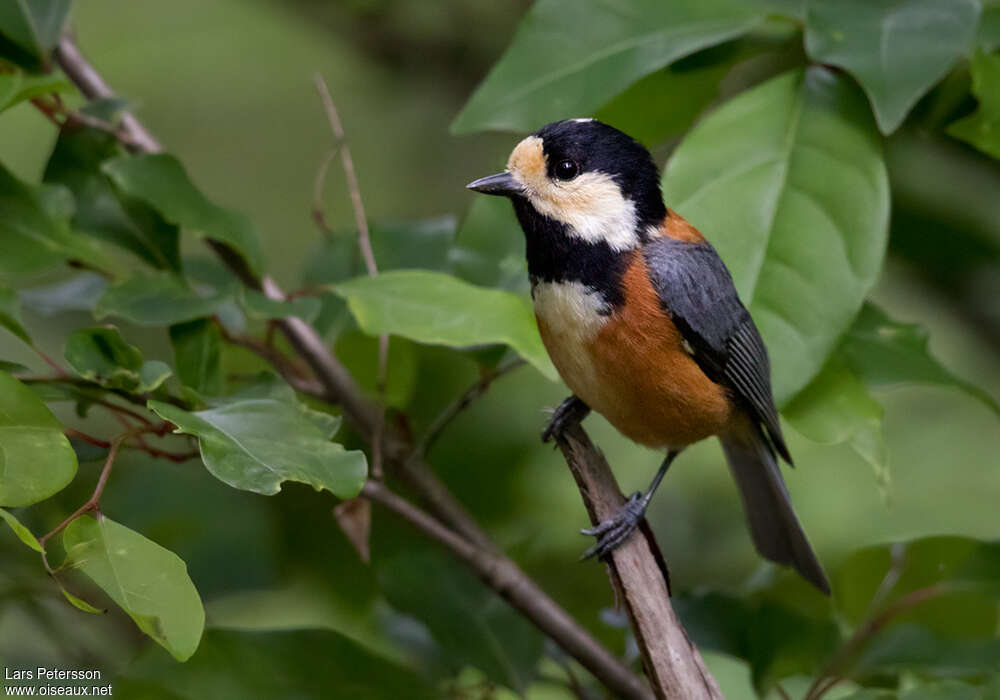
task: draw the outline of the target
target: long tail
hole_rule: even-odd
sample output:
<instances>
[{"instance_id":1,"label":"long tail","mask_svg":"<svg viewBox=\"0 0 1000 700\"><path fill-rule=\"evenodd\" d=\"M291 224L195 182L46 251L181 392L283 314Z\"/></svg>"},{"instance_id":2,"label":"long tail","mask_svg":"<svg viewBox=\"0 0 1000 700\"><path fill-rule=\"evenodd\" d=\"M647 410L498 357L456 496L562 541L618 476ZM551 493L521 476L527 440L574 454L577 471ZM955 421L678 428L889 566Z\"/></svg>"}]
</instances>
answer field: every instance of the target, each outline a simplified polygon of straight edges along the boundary
<instances>
[{"instance_id":1,"label":"long tail","mask_svg":"<svg viewBox=\"0 0 1000 700\"><path fill-rule=\"evenodd\" d=\"M756 425L740 435L731 435L720 439L730 467L739 488L755 546L761 555L777 563L792 566L808 581L826 594L830 594L830 587L821 565L812 549L792 508L789 495L773 452Z\"/></svg>"}]
</instances>

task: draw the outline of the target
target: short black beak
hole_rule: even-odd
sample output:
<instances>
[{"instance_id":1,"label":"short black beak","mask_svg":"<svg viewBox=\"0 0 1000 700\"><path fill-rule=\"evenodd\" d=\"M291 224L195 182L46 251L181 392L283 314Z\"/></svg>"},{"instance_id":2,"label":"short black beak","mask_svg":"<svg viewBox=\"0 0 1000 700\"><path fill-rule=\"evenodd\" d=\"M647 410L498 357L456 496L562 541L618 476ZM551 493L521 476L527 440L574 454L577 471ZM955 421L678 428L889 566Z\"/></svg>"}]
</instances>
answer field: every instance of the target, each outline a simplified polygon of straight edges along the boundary
<instances>
[{"instance_id":1,"label":"short black beak","mask_svg":"<svg viewBox=\"0 0 1000 700\"><path fill-rule=\"evenodd\" d=\"M518 195L523 193L523 188L514 178L510 172L504 172L480 178L468 184L467 188L481 193L500 196L509 196Z\"/></svg>"}]
</instances>

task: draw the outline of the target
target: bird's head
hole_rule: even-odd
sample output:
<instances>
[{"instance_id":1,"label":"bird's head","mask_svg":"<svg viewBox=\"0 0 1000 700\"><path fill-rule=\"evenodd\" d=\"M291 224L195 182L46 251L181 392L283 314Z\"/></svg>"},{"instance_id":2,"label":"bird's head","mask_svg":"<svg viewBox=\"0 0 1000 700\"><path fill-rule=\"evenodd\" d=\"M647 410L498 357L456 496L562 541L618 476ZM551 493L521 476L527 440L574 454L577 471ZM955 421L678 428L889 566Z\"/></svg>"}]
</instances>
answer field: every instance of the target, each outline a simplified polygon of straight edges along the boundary
<instances>
[{"instance_id":1,"label":"bird's head","mask_svg":"<svg viewBox=\"0 0 1000 700\"><path fill-rule=\"evenodd\" d=\"M555 221L567 236L595 244L604 243L616 251L631 249L647 238L646 229L658 227L666 214L662 198L657 167L646 148L619 130L594 119L570 119L549 124L520 142L511 153L504 172L478 179L466 186L470 189L487 194L506 196L512 199L526 234L550 228Z\"/></svg>"}]
</instances>

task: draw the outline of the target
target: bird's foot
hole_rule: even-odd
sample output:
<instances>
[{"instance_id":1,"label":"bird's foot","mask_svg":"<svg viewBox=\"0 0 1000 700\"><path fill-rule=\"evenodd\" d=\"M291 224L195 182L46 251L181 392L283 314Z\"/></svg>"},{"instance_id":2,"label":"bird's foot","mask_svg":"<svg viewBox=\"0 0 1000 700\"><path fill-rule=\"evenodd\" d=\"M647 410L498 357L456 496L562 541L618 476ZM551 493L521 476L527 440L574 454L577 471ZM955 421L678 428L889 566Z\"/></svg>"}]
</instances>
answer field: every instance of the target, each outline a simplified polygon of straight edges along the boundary
<instances>
[{"instance_id":1,"label":"bird's foot","mask_svg":"<svg viewBox=\"0 0 1000 700\"><path fill-rule=\"evenodd\" d=\"M590 407L576 396L570 396L563 400L553 413L541 437L543 443L549 442L554 438L558 440L569 427L579 424L590 412Z\"/></svg>"},{"instance_id":2,"label":"bird's foot","mask_svg":"<svg viewBox=\"0 0 1000 700\"><path fill-rule=\"evenodd\" d=\"M613 517L603 521L593 527L581 530L581 534L597 537L597 542L582 554L581 561L595 557L602 559L623 543L640 524L644 516L649 500L642 492L636 492L624 503Z\"/></svg>"}]
</instances>

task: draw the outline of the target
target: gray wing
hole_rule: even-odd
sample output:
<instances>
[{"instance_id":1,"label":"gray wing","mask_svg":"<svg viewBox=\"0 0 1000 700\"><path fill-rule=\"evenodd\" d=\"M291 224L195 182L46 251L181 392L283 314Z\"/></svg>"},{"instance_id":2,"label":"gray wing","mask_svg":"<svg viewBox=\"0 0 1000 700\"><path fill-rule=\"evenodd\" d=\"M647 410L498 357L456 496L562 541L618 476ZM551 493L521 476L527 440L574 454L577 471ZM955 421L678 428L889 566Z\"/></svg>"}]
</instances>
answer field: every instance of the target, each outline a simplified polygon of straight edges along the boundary
<instances>
[{"instance_id":1,"label":"gray wing","mask_svg":"<svg viewBox=\"0 0 1000 700\"><path fill-rule=\"evenodd\" d=\"M648 243L643 249L651 281L663 307L693 350L693 358L711 380L730 389L734 396L764 428L773 447L788 463L792 462L783 438L770 384L770 365L766 348L749 313L740 301L728 269L710 244L686 242L664 237Z\"/></svg>"}]
</instances>

